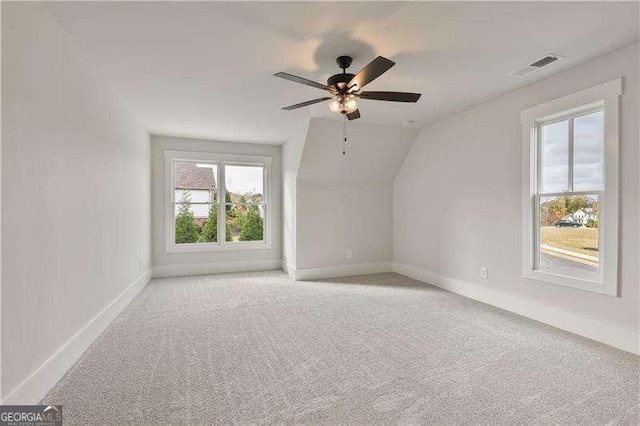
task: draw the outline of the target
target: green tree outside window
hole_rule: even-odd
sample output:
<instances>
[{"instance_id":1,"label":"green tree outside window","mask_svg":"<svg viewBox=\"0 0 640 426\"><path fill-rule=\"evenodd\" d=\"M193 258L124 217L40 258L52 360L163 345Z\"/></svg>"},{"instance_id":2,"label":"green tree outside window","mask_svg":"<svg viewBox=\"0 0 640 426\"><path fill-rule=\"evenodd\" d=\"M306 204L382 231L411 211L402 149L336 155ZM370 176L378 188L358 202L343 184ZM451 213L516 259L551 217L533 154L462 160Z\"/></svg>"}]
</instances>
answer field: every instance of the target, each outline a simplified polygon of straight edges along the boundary
<instances>
[{"instance_id":1,"label":"green tree outside window","mask_svg":"<svg viewBox=\"0 0 640 426\"><path fill-rule=\"evenodd\" d=\"M260 215L259 210L257 206L250 206L247 211L244 218L243 223L242 229L240 235L240 241L259 241L263 240L263 220Z\"/></svg>"},{"instance_id":2,"label":"green tree outside window","mask_svg":"<svg viewBox=\"0 0 640 426\"><path fill-rule=\"evenodd\" d=\"M193 243L197 242L199 238L198 228L194 220L194 216L189 207L191 195L189 191L183 191L180 201L180 207L175 219L175 240L176 244Z\"/></svg>"}]
</instances>

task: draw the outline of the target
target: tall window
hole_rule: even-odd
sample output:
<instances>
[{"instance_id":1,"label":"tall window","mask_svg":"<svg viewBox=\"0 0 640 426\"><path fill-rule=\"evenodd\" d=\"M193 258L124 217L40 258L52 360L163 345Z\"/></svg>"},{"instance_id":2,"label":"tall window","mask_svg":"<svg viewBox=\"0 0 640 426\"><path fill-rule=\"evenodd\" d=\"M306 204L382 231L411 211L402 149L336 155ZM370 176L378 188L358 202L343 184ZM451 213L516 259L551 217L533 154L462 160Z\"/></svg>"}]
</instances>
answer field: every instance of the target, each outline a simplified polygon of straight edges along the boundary
<instances>
[{"instance_id":1,"label":"tall window","mask_svg":"<svg viewBox=\"0 0 640 426\"><path fill-rule=\"evenodd\" d=\"M525 150L525 189L523 208L524 228L523 273L525 277L612 295L617 294L617 135L618 97L620 93L620 79L523 111Z\"/></svg>"},{"instance_id":2,"label":"tall window","mask_svg":"<svg viewBox=\"0 0 640 426\"><path fill-rule=\"evenodd\" d=\"M270 158L264 157L229 155L214 155L210 154L167 151L165 155L166 161L168 198L166 244L167 252L209 251L268 248L267 193L269 174Z\"/></svg>"}]
</instances>

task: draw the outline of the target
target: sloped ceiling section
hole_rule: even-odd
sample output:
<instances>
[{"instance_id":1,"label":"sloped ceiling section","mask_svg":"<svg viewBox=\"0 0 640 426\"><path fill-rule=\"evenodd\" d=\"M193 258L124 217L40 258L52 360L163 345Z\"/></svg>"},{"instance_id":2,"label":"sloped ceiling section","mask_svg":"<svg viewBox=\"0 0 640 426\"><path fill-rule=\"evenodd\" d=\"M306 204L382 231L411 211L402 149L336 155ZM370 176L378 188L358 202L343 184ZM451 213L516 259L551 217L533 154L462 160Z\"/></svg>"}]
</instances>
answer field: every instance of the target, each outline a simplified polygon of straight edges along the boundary
<instances>
[{"instance_id":1,"label":"sloped ceiling section","mask_svg":"<svg viewBox=\"0 0 640 426\"><path fill-rule=\"evenodd\" d=\"M378 183L392 183L408 152L419 133L419 129L408 127L386 126L352 122L345 123L347 137L346 152L343 156L343 123L334 120L314 118L310 122L298 174L298 180L371 182Z\"/></svg>"}]
</instances>

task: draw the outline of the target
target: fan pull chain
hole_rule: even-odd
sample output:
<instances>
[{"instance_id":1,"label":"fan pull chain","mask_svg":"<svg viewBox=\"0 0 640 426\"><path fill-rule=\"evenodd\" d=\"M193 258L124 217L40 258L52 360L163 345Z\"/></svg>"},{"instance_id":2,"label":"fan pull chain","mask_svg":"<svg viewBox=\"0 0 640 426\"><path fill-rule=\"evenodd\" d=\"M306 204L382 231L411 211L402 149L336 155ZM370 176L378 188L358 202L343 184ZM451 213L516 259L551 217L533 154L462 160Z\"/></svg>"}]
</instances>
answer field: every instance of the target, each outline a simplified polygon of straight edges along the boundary
<instances>
[{"instance_id":1,"label":"fan pull chain","mask_svg":"<svg viewBox=\"0 0 640 426\"><path fill-rule=\"evenodd\" d=\"M347 120L346 115L343 114L343 124L342 128L343 132L343 149L342 154L343 156L346 155L346 147L347 139L346 124Z\"/></svg>"}]
</instances>

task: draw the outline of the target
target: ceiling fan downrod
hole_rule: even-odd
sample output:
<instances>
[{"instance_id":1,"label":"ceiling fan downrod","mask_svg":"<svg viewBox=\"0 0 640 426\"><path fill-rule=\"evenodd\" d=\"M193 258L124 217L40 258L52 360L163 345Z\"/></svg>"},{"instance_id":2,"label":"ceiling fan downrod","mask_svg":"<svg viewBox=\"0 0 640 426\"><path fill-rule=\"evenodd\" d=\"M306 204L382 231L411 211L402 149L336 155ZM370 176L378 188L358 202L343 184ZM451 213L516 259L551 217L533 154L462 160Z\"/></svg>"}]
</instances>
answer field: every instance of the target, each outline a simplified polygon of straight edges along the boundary
<instances>
[{"instance_id":1,"label":"ceiling fan downrod","mask_svg":"<svg viewBox=\"0 0 640 426\"><path fill-rule=\"evenodd\" d=\"M343 114L342 125L343 134L342 155L345 156L346 154L347 133L346 131L347 119L347 118L346 114Z\"/></svg>"},{"instance_id":2,"label":"ceiling fan downrod","mask_svg":"<svg viewBox=\"0 0 640 426\"><path fill-rule=\"evenodd\" d=\"M339 67L343 70L343 74L346 74L346 69L350 67L352 63L352 57L344 55L336 58L336 62Z\"/></svg>"}]
</instances>

